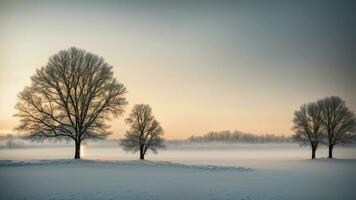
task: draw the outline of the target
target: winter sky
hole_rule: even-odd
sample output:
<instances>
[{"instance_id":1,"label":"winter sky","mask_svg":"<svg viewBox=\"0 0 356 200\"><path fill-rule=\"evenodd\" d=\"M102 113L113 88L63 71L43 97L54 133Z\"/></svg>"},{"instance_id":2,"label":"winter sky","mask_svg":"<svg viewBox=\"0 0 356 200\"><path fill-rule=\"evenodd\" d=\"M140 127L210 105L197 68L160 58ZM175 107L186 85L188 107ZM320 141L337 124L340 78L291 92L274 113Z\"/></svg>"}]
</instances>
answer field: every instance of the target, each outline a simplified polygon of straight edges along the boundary
<instances>
[{"instance_id":1,"label":"winter sky","mask_svg":"<svg viewBox=\"0 0 356 200\"><path fill-rule=\"evenodd\" d=\"M191 1L112 1L0 1L0 134L10 133L18 120L12 116L15 112L14 106L17 100L16 96L25 86L30 84L30 78L37 68L45 65L49 57L58 51L73 46L80 47L104 57L114 68L115 77L127 87L129 104L124 115L110 123L115 137L121 137L127 128L123 120L133 105L137 103L150 104L156 117L161 123L167 138L183 138L192 134L200 135L212 130L238 130L255 133L291 134L293 113L301 104L331 95L338 95L345 99L348 106L356 112L356 4L351 1Z\"/></svg>"}]
</instances>

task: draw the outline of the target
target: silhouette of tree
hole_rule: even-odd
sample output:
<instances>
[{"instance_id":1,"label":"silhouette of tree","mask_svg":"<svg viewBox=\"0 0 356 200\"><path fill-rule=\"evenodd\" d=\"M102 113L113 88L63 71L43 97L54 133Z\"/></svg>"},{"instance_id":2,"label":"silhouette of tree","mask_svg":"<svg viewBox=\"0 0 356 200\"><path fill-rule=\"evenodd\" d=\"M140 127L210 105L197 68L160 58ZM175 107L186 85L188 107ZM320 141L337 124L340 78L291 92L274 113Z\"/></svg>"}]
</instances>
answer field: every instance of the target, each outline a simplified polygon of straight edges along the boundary
<instances>
[{"instance_id":1,"label":"silhouette of tree","mask_svg":"<svg viewBox=\"0 0 356 200\"><path fill-rule=\"evenodd\" d=\"M26 133L27 138L35 140L42 140L46 138L63 138L75 141L75 159L80 159L80 146L82 141L86 139L101 139L106 137L109 133L105 121L123 113L123 109L127 102L124 96L126 92L125 86L117 81L113 76L112 66L106 63L103 58L78 48L73 47L69 49L61 51L49 58L47 65L37 70L35 74L31 78L31 85L25 88L18 96L19 100L16 105L17 113L15 116L19 117L21 123L15 130Z\"/></svg>"},{"instance_id":2,"label":"silhouette of tree","mask_svg":"<svg viewBox=\"0 0 356 200\"><path fill-rule=\"evenodd\" d=\"M294 140L302 145L306 145L310 144L312 152L312 159L314 159L316 151L318 146L322 141L324 137L323 133L322 120L322 113L321 106L316 103L308 103L310 104L305 104L301 106L299 110L295 111L293 121L294 125L293 129L295 133L293 136Z\"/></svg>"},{"instance_id":3,"label":"silhouette of tree","mask_svg":"<svg viewBox=\"0 0 356 200\"><path fill-rule=\"evenodd\" d=\"M148 149L155 153L157 153L158 148L164 148L164 140L161 136L163 135L163 130L160 125L158 121L153 117L151 106L143 104L139 104L134 106L129 116L125 121L130 125L130 130L127 131L124 138L120 140L124 150L127 151L140 152L140 159L143 160Z\"/></svg>"},{"instance_id":4,"label":"silhouette of tree","mask_svg":"<svg viewBox=\"0 0 356 200\"><path fill-rule=\"evenodd\" d=\"M345 103L341 98L336 96L331 96L333 97L328 97L318 101L318 103L322 109L322 122L325 129L327 133L327 142L329 149L329 153L328 157L333 159L333 151L334 145L341 143L351 143L353 140L356 124L356 120L353 112L348 109Z\"/></svg>"}]
</instances>

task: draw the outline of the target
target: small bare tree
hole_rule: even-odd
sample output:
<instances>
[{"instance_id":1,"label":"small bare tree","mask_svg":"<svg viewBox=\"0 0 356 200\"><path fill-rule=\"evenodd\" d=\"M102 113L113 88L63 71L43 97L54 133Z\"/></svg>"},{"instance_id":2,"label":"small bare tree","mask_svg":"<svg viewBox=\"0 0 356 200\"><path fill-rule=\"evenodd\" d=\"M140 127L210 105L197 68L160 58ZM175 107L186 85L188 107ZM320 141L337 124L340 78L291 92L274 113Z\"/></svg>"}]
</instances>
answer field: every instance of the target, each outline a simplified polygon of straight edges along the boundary
<instances>
[{"instance_id":1,"label":"small bare tree","mask_svg":"<svg viewBox=\"0 0 356 200\"><path fill-rule=\"evenodd\" d=\"M134 106L129 116L126 120L126 123L130 125L130 130L127 131L124 138L120 141L125 151L140 152L140 159L143 161L147 150L151 150L155 154L159 148L164 148L164 140L161 136L163 135L163 130L157 120L153 116L151 107L148 105L140 104Z\"/></svg>"},{"instance_id":2,"label":"small bare tree","mask_svg":"<svg viewBox=\"0 0 356 200\"><path fill-rule=\"evenodd\" d=\"M109 133L105 121L123 113L123 106L127 104L125 96L126 90L124 85L120 83L113 77L112 66L106 63L103 58L84 50L73 47L67 50L63 50L50 57L47 65L37 70L34 76L30 77L32 82L30 86L25 88L18 96L19 100L16 106L18 111L15 116L19 117L21 124L15 129L21 132L27 133L27 137L36 140L42 140L48 138L63 138L75 141L75 159L80 159L80 146L82 141L86 139L101 139L106 137Z\"/></svg>"},{"instance_id":3,"label":"small bare tree","mask_svg":"<svg viewBox=\"0 0 356 200\"><path fill-rule=\"evenodd\" d=\"M294 120L293 118L294 125L293 129L295 133L293 136L294 140L302 145L310 145L312 152L312 159L314 159L315 155L318 145L322 142L323 138L321 107L316 103L308 103L310 104L305 104L301 106L299 110L295 111L294 116Z\"/></svg>"},{"instance_id":4,"label":"small bare tree","mask_svg":"<svg viewBox=\"0 0 356 200\"><path fill-rule=\"evenodd\" d=\"M356 120L353 112L348 109L345 103L341 98L336 96L331 96L333 97L328 97L318 101L318 103L322 109L322 123L326 130L327 134L327 142L329 149L329 153L328 157L333 159L333 151L334 145L341 143L346 144L352 142L354 136L356 124Z\"/></svg>"}]
</instances>

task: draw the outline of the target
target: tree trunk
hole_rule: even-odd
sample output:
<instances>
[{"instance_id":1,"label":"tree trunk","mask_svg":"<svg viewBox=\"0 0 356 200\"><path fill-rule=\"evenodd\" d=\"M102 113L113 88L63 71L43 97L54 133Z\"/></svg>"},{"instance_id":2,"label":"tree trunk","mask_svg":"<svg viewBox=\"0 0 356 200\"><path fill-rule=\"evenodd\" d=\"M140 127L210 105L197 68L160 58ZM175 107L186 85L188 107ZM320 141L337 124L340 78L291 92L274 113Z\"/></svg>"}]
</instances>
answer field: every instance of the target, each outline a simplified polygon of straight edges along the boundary
<instances>
[{"instance_id":1,"label":"tree trunk","mask_svg":"<svg viewBox=\"0 0 356 200\"><path fill-rule=\"evenodd\" d=\"M140 160L144 160L144 149L143 145L140 145Z\"/></svg>"},{"instance_id":2,"label":"tree trunk","mask_svg":"<svg viewBox=\"0 0 356 200\"><path fill-rule=\"evenodd\" d=\"M75 155L74 159L80 159L80 149L81 143L76 141L75 142Z\"/></svg>"},{"instance_id":3,"label":"tree trunk","mask_svg":"<svg viewBox=\"0 0 356 200\"><path fill-rule=\"evenodd\" d=\"M312 159L316 158L315 157L316 149L315 147L312 147Z\"/></svg>"},{"instance_id":4,"label":"tree trunk","mask_svg":"<svg viewBox=\"0 0 356 200\"><path fill-rule=\"evenodd\" d=\"M329 144L329 157L327 158L333 158L333 148L334 144Z\"/></svg>"},{"instance_id":5,"label":"tree trunk","mask_svg":"<svg viewBox=\"0 0 356 200\"><path fill-rule=\"evenodd\" d=\"M318 146L318 143L317 142L313 142L311 143L312 153L312 158L313 160L316 156L314 155L316 155L316 151Z\"/></svg>"}]
</instances>

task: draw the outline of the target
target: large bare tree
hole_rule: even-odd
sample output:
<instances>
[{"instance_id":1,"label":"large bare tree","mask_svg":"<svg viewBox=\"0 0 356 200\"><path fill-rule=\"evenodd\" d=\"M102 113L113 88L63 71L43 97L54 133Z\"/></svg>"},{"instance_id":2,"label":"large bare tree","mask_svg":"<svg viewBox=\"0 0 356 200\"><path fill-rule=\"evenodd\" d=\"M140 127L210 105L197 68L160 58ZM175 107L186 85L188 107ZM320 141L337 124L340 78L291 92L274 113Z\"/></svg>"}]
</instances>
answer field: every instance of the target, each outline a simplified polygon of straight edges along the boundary
<instances>
[{"instance_id":1,"label":"large bare tree","mask_svg":"<svg viewBox=\"0 0 356 200\"><path fill-rule=\"evenodd\" d=\"M351 143L355 134L356 120L353 112L348 109L345 103L341 98L336 96L331 96L333 97L329 97L319 100L318 103L322 109L322 121L327 133L327 143L329 147L329 153L328 157L333 159L333 151L334 145L342 143L346 144L347 143Z\"/></svg>"},{"instance_id":2,"label":"large bare tree","mask_svg":"<svg viewBox=\"0 0 356 200\"><path fill-rule=\"evenodd\" d=\"M78 48L73 47L69 49L61 51L49 58L47 65L37 70L35 74L31 77L31 85L25 88L18 96L18 102L16 105L17 112L16 116L20 118L20 125L16 128L18 131L26 134L28 138L35 140L42 140L46 138L63 138L75 141L75 159L80 159L80 150L81 142L86 139L101 139L106 137L109 133L107 129L106 121L123 113L124 106L127 102L125 96L126 90L125 86L117 81L113 75L112 66L105 62L103 58Z\"/></svg>"},{"instance_id":3,"label":"large bare tree","mask_svg":"<svg viewBox=\"0 0 356 200\"><path fill-rule=\"evenodd\" d=\"M322 142L324 135L323 133L321 108L319 104L315 103L308 103L310 104L305 104L301 106L299 110L295 111L294 116L293 122L294 124L293 129L295 133L293 136L294 140L302 145L310 145L312 152L312 159L314 159L315 155L318 145Z\"/></svg>"},{"instance_id":4,"label":"large bare tree","mask_svg":"<svg viewBox=\"0 0 356 200\"><path fill-rule=\"evenodd\" d=\"M140 152L140 159L143 160L148 149L152 151L152 152L157 153L158 148L164 148L164 140L161 136L163 135L163 130L157 120L154 118L151 107L148 105L142 104L138 104L133 107L132 111L129 116L125 121L130 125L130 130L127 131L124 138L120 140L124 150L127 151Z\"/></svg>"}]
</instances>

